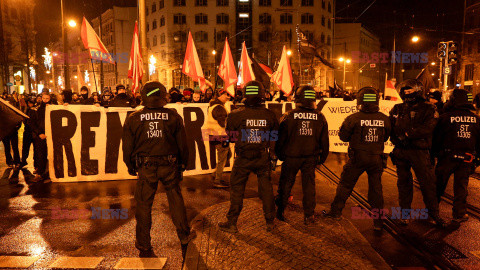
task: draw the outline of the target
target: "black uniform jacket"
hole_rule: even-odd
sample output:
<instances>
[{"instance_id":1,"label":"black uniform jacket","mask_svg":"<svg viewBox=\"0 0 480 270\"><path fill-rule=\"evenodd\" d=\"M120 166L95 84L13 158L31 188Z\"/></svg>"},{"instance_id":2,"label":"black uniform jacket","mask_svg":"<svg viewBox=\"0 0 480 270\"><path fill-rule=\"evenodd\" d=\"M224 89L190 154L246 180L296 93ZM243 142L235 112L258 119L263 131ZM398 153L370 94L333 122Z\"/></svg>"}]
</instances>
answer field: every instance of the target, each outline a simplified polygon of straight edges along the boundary
<instances>
[{"instance_id":1,"label":"black uniform jacket","mask_svg":"<svg viewBox=\"0 0 480 270\"><path fill-rule=\"evenodd\" d=\"M340 139L345 142L349 142L349 148L368 152L374 154L383 154L384 148L384 144L389 138L391 131L391 124L389 118L384 114L380 112L374 112L370 113L361 111L348 116L343 122L339 132Z\"/></svg>"},{"instance_id":2,"label":"black uniform jacket","mask_svg":"<svg viewBox=\"0 0 480 270\"><path fill-rule=\"evenodd\" d=\"M438 120L439 116L435 106L423 100L413 105L411 105L406 103L396 104L390 112L390 119L392 127L391 142L397 147L407 149L419 149L426 150L431 148L433 130Z\"/></svg>"},{"instance_id":3,"label":"black uniform jacket","mask_svg":"<svg viewBox=\"0 0 480 270\"><path fill-rule=\"evenodd\" d=\"M328 125L326 120L323 114L315 110L301 107L297 108L284 114L281 119L279 131L279 138L275 148L276 153L280 160L283 160L287 157L301 157L320 156L320 162L323 163L326 159L329 153L329 148Z\"/></svg>"},{"instance_id":4,"label":"black uniform jacket","mask_svg":"<svg viewBox=\"0 0 480 270\"><path fill-rule=\"evenodd\" d=\"M125 121L123 129L123 158L128 168L134 168L135 156L159 156L176 155L179 163L187 167L188 157L188 149L184 124L182 117L176 111L166 108L158 108L154 109L144 108L129 115Z\"/></svg>"},{"instance_id":5,"label":"black uniform jacket","mask_svg":"<svg viewBox=\"0 0 480 270\"><path fill-rule=\"evenodd\" d=\"M259 151L268 148L273 151L274 144L278 137L278 121L274 112L264 107L245 107L234 110L227 116L226 130L230 141L235 143L235 147L236 151Z\"/></svg>"},{"instance_id":6,"label":"black uniform jacket","mask_svg":"<svg viewBox=\"0 0 480 270\"><path fill-rule=\"evenodd\" d=\"M437 126L435 128L433 135L433 139L432 154L435 156L440 157L445 153L450 152L453 154L462 154L467 153L479 155L480 147L480 117L469 110L470 108L461 106L449 109L445 113L440 116Z\"/></svg>"}]
</instances>

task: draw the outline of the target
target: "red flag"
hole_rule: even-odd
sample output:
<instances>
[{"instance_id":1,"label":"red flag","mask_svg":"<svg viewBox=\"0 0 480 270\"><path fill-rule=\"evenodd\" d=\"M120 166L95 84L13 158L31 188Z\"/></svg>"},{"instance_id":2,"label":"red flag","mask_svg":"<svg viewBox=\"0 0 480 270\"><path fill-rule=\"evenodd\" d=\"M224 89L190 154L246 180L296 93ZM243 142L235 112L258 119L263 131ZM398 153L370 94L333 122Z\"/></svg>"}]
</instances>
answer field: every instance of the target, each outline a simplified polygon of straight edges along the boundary
<instances>
[{"instance_id":1,"label":"red flag","mask_svg":"<svg viewBox=\"0 0 480 270\"><path fill-rule=\"evenodd\" d=\"M111 63L115 63L108 51L103 44L101 40L97 35L92 27L84 17L83 18L81 33L81 37L85 48L90 50L90 54L92 59L104 61Z\"/></svg>"},{"instance_id":2,"label":"red flag","mask_svg":"<svg viewBox=\"0 0 480 270\"><path fill-rule=\"evenodd\" d=\"M288 96L292 91L293 85L294 87L292 72L289 60L287 55L287 51L285 46L284 46L280 62L277 71L273 73L272 78L272 80L279 88L281 90Z\"/></svg>"},{"instance_id":3,"label":"red flag","mask_svg":"<svg viewBox=\"0 0 480 270\"><path fill-rule=\"evenodd\" d=\"M384 99L386 99L394 101L402 101L401 97L400 96L395 87L395 85L393 81L389 80L387 80L387 73L386 75L385 86L385 90Z\"/></svg>"},{"instance_id":4,"label":"red flag","mask_svg":"<svg viewBox=\"0 0 480 270\"><path fill-rule=\"evenodd\" d=\"M142 56L139 42L138 29L137 21L135 25L134 33L132 41L131 53L130 55L129 64L128 77L132 79L132 92L135 93L139 87L140 82L143 76L143 60Z\"/></svg>"},{"instance_id":5,"label":"red flag","mask_svg":"<svg viewBox=\"0 0 480 270\"><path fill-rule=\"evenodd\" d=\"M256 79L252 68L252 61L248 55L245 42L243 42L242 46L242 50L240 62L240 72L239 70L240 76L240 81L239 81L242 88L246 83Z\"/></svg>"},{"instance_id":6,"label":"red flag","mask_svg":"<svg viewBox=\"0 0 480 270\"><path fill-rule=\"evenodd\" d=\"M224 83L224 88L232 97L236 95L235 94L234 86L238 79L233 59L227 38L226 38L221 62L219 68L218 75L223 79Z\"/></svg>"},{"instance_id":7,"label":"red flag","mask_svg":"<svg viewBox=\"0 0 480 270\"><path fill-rule=\"evenodd\" d=\"M200 90L201 89L203 93L207 89L207 85L199 59L193 39L191 33L189 32L188 40L182 72L193 79L191 80L198 81Z\"/></svg>"}]
</instances>

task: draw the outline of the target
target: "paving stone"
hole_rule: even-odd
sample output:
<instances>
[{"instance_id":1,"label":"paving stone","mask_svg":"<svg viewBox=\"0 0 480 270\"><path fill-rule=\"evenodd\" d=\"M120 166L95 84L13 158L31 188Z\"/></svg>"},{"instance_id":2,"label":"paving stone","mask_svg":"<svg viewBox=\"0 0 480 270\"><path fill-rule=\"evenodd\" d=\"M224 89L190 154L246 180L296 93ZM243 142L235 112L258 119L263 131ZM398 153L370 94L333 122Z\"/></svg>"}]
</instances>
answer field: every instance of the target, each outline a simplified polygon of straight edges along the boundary
<instances>
[{"instance_id":1,"label":"paving stone","mask_svg":"<svg viewBox=\"0 0 480 270\"><path fill-rule=\"evenodd\" d=\"M276 221L276 229L272 232L266 232L265 222L263 214L261 202L255 199L246 199L237 225L240 233L230 234L219 230L217 223L224 220L229 206L229 202L221 203L206 209L196 217L192 227L197 231L197 238L188 246L187 257L200 257L199 262L204 262L206 268L211 269L367 269L391 269L359 233L351 233L356 228L347 220L335 221L319 218L316 225L307 227L303 223L303 210L298 207L286 212L289 223ZM187 260L183 269L189 270L201 268L195 260Z\"/></svg>"}]
</instances>

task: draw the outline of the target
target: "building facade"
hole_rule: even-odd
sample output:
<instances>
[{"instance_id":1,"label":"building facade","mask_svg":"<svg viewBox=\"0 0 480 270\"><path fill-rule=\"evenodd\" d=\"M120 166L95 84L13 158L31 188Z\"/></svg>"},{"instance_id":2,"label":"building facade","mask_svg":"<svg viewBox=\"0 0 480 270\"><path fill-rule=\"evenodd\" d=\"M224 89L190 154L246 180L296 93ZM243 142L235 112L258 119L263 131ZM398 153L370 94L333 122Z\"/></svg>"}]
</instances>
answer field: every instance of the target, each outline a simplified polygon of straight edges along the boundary
<instances>
[{"instance_id":1,"label":"building facade","mask_svg":"<svg viewBox=\"0 0 480 270\"><path fill-rule=\"evenodd\" d=\"M97 80L98 87L115 87L116 84L123 84L127 86L129 84L128 73L129 60L132 41L135 23L137 19L137 7L120 7L114 6L102 14L101 17L94 18L91 22L92 26L95 30L110 54L112 54L116 64L104 63L102 68L100 63L95 64L95 77ZM101 22L101 29L100 26L100 20Z\"/></svg>"},{"instance_id":2,"label":"building facade","mask_svg":"<svg viewBox=\"0 0 480 270\"><path fill-rule=\"evenodd\" d=\"M345 90L353 91L357 91L363 87L370 86L374 87L378 89L383 87L385 74L381 70L381 62L379 58L380 54L382 53L380 49L381 45L378 37L364 27L359 23L337 23L335 26L335 41L334 62L336 66L335 75L338 84L342 86ZM347 59L351 61L348 63Z\"/></svg>"},{"instance_id":3,"label":"building facade","mask_svg":"<svg viewBox=\"0 0 480 270\"><path fill-rule=\"evenodd\" d=\"M206 79L214 83L218 67L220 63L225 40L227 37L235 61L239 61L243 41L245 42L250 55L262 63L276 69L284 45L292 52L290 61L294 72L298 75L299 63L296 29L297 24L317 48L318 53L328 61L332 55L334 0L147 0L147 45L150 59L152 55L156 59L155 72L150 77L165 83L169 87L178 86L193 87L194 83L181 72L187 41L188 33L191 32L193 37ZM301 58L302 83L308 83L327 90L328 85L333 85L333 72L318 59L313 57L305 58ZM220 87L224 83L217 77L217 83Z\"/></svg>"},{"instance_id":4,"label":"building facade","mask_svg":"<svg viewBox=\"0 0 480 270\"><path fill-rule=\"evenodd\" d=\"M458 75L457 80L463 88L473 91L475 95L480 92L480 31L480 0L466 0L466 8L464 12L465 19L464 20L465 23L464 28L466 33L473 33L475 34L464 35L460 53L461 57L460 64L460 71Z\"/></svg>"},{"instance_id":5,"label":"building facade","mask_svg":"<svg viewBox=\"0 0 480 270\"><path fill-rule=\"evenodd\" d=\"M35 70L36 60L36 52L34 22L34 1L28 1L20 6L14 1L0 1L0 92L8 91L10 94L14 91L19 93L35 91L36 84L35 71L30 72L31 69Z\"/></svg>"}]
</instances>

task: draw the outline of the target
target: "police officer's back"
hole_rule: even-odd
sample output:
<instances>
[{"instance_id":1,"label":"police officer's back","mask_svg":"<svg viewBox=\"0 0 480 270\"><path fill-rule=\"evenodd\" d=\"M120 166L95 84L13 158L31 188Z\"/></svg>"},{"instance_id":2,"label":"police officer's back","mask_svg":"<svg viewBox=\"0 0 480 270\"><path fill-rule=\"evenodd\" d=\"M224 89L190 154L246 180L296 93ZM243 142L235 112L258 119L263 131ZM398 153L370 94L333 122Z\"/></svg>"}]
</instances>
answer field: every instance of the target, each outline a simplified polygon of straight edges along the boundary
<instances>
[{"instance_id":1,"label":"police officer's back","mask_svg":"<svg viewBox=\"0 0 480 270\"><path fill-rule=\"evenodd\" d=\"M330 212L325 215L336 218L340 216L345 204L361 174L367 171L369 184L369 203L373 208L378 210L383 208L383 197L381 181L381 177L386 157L384 154L384 143L388 140L391 130L391 126L389 118L384 114L379 111L379 95L376 89L369 87L365 87L360 90L357 98L357 104L360 111L347 117L342 124L339 134L340 139L345 142L349 142L349 147L348 151L349 159L342 172L341 179L336 191L336 195L332 203ZM374 229L381 230L382 223L380 217L374 219Z\"/></svg>"},{"instance_id":2,"label":"police officer's back","mask_svg":"<svg viewBox=\"0 0 480 270\"><path fill-rule=\"evenodd\" d=\"M475 109L472 104L472 94L462 89L455 89L452 94L450 99L445 106L445 113L441 115L433 134L433 139L432 154L439 159L435 170L437 179L437 197L439 201L441 197L444 193L450 177L453 172L454 176L454 192L453 215L453 221L459 223L467 220L468 216L466 210L466 200L468 192L468 186L469 176L475 167L475 163L480 151L480 117L471 111Z\"/></svg>"},{"instance_id":3,"label":"police officer's back","mask_svg":"<svg viewBox=\"0 0 480 270\"><path fill-rule=\"evenodd\" d=\"M190 231L187 220L185 207L179 185L183 172L187 165L188 153L185 130L181 116L175 111L163 107L166 103L166 89L161 83L153 81L145 84L141 92L144 108L128 116L125 122L123 132L123 157L130 174L135 175L138 170L138 180L135 193L137 226L136 231L136 246L140 251L148 254L152 251L150 234L152 205L159 181L164 185L166 191L173 222L177 230L177 234L181 241L183 250L194 235Z\"/></svg>"},{"instance_id":4,"label":"police officer's back","mask_svg":"<svg viewBox=\"0 0 480 270\"><path fill-rule=\"evenodd\" d=\"M263 202L263 207L267 225L267 230L273 229L273 221L275 217L275 209L273 191L269 176L270 170L270 155L273 155L274 140L277 140L278 130L278 120L273 112L265 108L261 104L264 98L264 87L260 82L252 81L245 85L245 107L232 111L227 118L226 130L231 142L235 142L235 148L236 158L233 165L230 182L230 207L227 217L228 221L224 223L219 224L220 229L229 232L237 232L237 221L243 206L244 191L249 174L252 172L257 175L259 190L259 195Z\"/></svg>"},{"instance_id":5,"label":"police officer's back","mask_svg":"<svg viewBox=\"0 0 480 270\"><path fill-rule=\"evenodd\" d=\"M302 174L302 186L304 199L303 202L305 223L314 223L314 210L316 205L315 196L315 165L324 163L329 153L329 146L328 127L327 122L323 114L315 110L315 90L310 86L302 86L296 92L295 100L296 104L296 108L282 116L279 131L279 138L275 146L275 152L279 159L283 161L276 203L278 207L277 212L277 219L284 221L283 213L287 204L298 171L301 170Z\"/></svg>"},{"instance_id":6,"label":"police officer's back","mask_svg":"<svg viewBox=\"0 0 480 270\"><path fill-rule=\"evenodd\" d=\"M400 207L406 211L410 211L413 198L413 177L411 171L413 169L421 187L424 202L427 209L430 220L440 226L445 226L444 221L440 218L439 213L438 202L436 196L436 183L433 167L430 158L430 152L433 130L437 122L439 116L434 105L427 102L424 97L423 85L417 80L410 79L400 83L397 87L400 91L400 95L404 102L394 106L390 112L390 118L392 126L391 142L395 145L394 149L390 154L393 163L397 168L398 180L397 184L399 192L399 201ZM409 220L405 219L400 222L407 224Z\"/></svg>"}]
</instances>

